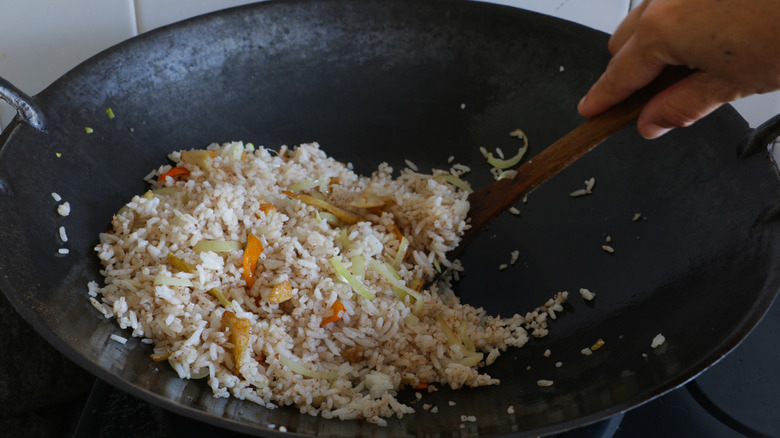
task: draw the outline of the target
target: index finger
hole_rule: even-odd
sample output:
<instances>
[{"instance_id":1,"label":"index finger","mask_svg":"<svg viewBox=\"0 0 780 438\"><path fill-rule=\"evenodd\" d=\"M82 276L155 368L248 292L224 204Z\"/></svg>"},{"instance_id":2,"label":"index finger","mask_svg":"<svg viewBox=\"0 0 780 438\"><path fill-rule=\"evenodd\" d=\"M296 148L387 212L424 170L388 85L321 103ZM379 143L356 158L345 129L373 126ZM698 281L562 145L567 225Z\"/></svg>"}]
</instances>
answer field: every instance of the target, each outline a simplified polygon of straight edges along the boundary
<instances>
[{"instance_id":1,"label":"index finger","mask_svg":"<svg viewBox=\"0 0 780 438\"><path fill-rule=\"evenodd\" d=\"M636 91L651 82L669 64L651 51L643 51L638 48L636 36L631 36L610 61L604 72L578 104L578 112L585 117L591 117L604 111L624 100Z\"/></svg>"}]
</instances>

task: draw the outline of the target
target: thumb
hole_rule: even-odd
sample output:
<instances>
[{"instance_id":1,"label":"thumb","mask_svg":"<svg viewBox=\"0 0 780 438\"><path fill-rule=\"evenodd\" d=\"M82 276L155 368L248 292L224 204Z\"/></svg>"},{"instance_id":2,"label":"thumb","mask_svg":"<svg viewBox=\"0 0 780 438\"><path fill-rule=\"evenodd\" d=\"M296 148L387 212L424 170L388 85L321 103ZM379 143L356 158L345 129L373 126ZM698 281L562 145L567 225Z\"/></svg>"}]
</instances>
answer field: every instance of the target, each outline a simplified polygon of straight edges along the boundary
<instances>
[{"instance_id":1,"label":"thumb","mask_svg":"<svg viewBox=\"0 0 780 438\"><path fill-rule=\"evenodd\" d=\"M733 85L703 72L695 72L669 87L651 99L640 113L637 122L637 129L642 136L648 139L653 139L661 136L675 127L685 127L690 125L709 114L724 103L734 100L740 96Z\"/></svg>"}]
</instances>

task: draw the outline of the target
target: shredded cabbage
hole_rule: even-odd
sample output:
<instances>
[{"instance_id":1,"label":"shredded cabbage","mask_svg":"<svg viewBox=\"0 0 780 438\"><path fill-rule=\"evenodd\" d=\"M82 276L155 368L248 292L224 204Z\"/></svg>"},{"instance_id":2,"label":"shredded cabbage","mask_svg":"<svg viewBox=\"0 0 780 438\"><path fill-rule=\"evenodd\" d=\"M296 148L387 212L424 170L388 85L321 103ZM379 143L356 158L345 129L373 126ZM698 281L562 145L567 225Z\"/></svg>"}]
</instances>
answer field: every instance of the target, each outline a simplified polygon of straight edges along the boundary
<instances>
[{"instance_id":1,"label":"shredded cabbage","mask_svg":"<svg viewBox=\"0 0 780 438\"><path fill-rule=\"evenodd\" d=\"M407 250L409 246L409 240L404 236L402 236L396 256L393 263L393 267L397 270L400 269L402 263L406 255Z\"/></svg>"},{"instance_id":2,"label":"shredded cabbage","mask_svg":"<svg viewBox=\"0 0 780 438\"><path fill-rule=\"evenodd\" d=\"M174 286L191 287L193 286L192 282L188 279L183 279L175 277L168 276L164 274L160 273L155 276L153 284L156 286L161 285Z\"/></svg>"},{"instance_id":3,"label":"shredded cabbage","mask_svg":"<svg viewBox=\"0 0 780 438\"><path fill-rule=\"evenodd\" d=\"M395 271L389 264L380 262L373 259L369 262L369 266L389 282L399 298L403 299L406 297L401 292L412 296L416 300L413 312L416 315L421 314L424 304L424 300L421 293L406 286Z\"/></svg>"},{"instance_id":4,"label":"shredded cabbage","mask_svg":"<svg viewBox=\"0 0 780 438\"><path fill-rule=\"evenodd\" d=\"M316 372L309 369L299 362L283 354L279 354L279 360L282 365L288 368L293 372L309 377L316 378L322 378L331 381L335 380L337 376L335 373L321 372Z\"/></svg>"},{"instance_id":5,"label":"shredded cabbage","mask_svg":"<svg viewBox=\"0 0 780 438\"><path fill-rule=\"evenodd\" d=\"M364 298L371 300L375 299L375 294L365 287L362 282L350 273L341 261L339 256L334 256L329 260L332 266L338 275L345 281L360 295Z\"/></svg>"},{"instance_id":6,"label":"shredded cabbage","mask_svg":"<svg viewBox=\"0 0 780 438\"><path fill-rule=\"evenodd\" d=\"M241 249L241 244L237 241L206 240L202 240L197 242L193 248L194 251L198 253L212 251L216 253L225 252L229 252Z\"/></svg>"}]
</instances>

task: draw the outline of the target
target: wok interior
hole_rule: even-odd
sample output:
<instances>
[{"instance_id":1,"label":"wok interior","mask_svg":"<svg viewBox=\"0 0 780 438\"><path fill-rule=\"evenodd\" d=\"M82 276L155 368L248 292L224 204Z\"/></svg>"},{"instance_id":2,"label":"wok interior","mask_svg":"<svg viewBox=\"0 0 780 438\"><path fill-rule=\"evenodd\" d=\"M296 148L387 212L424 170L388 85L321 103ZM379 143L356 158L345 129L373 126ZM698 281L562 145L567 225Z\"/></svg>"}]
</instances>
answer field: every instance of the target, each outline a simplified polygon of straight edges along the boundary
<instances>
[{"instance_id":1,"label":"wok interior","mask_svg":"<svg viewBox=\"0 0 780 438\"><path fill-rule=\"evenodd\" d=\"M407 157L424 170L447 167L448 156L473 168L467 179L477 188L492 181L478 147L515 151L519 144L507 133L521 127L531 140L531 156L580 122L573 107L607 61L606 35L570 23L514 9L463 2L375 2L341 0L328 2L282 2L241 8L148 34L111 50L82 65L38 96L52 127L46 134L15 123L0 136L0 177L3 201L0 247L16 249L0 253L2 288L16 308L53 344L101 378L162 406L221 426L252 433L267 433L267 424L284 425L291 432L328 436L458 434L461 414L478 417L465 431L482 435L517 433L538 435L580 425L625 410L686 382L733 348L758 321L778 289L775 224L755 225L756 218L774 202L777 182L769 160L761 154L737 161L734 150L748 129L732 109L726 107L695 126L647 143L631 129L622 131L531 195L527 204L520 204L521 216L503 215L470 246L463 259L467 271L455 289L465 301L501 315L531 310L562 289L571 293L566 310L551 326L549 336L507 353L486 371L502 380L501 386L453 391L444 388L416 403L418 414L392 420L385 430L358 421L340 422L300 415L295 408L269 410L233 399L213 399L205 382L180 380L168 366L150 361L150 348L132 340L126 346L107 340L111 333L129 336L92 309L85 294L87 281L100 279L98 262L92 249L117 209L146 188L141 179L174 149L202 147L211 142L242 140L272 148L317 140L328 154L368 174L383 160L400 169ZM72 204L72 215L64 219L56 215L50 193L57 192ZM67 226L71 254L57 257L56 229ZM567 195L592 176L598 180L593 194L576 200ZM579 353L601 337L606 345L589 357ZM668 343L654 351L649 344L657 333L665 334ZM595 301L586 303L577 292L581 286L597 293ZM513 250L521 251L518 263L500 272ZM438 415L422 411L422 403L440 406ZM616 254L601 250L609 235ZM537 379L555 380L552 387L538 388ZM110 106L117 118L104 116ZM646 220L631 220L639 212Z\"/></svg>"}]
</instances>

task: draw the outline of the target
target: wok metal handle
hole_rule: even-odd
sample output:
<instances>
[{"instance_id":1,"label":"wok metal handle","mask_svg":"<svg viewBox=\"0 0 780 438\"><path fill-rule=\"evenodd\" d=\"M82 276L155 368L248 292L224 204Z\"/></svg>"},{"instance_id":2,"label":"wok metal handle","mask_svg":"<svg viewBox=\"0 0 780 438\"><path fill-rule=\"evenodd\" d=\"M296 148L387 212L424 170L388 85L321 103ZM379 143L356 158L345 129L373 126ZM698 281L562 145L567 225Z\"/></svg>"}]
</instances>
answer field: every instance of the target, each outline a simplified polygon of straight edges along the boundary
<instances>
[{"instance_id":1,"label":"wok metal handle","mask_svg":"<svg viewBox=\"0 0 780 438\"><path fill-rule=\"evenodd\" d=\"M24 93L6 80L0 77L0 97L6 101L16 110L19 117L25 122L34 128L40 131L45 131L45 119L35 99Z\"/></svg>"},{"instance_id":2,"label":"wok metal handle","mask_svg":"<svg viewBox=\"0 0 780 438\"><path fill-rule=\"evenodd\" d=\"M748 156L761 151L766 150L767 146L780 136L780 114L771 118L756 128L752 130L738 150L738 155L740 158Z\"/></svg>"}]
</instances>

